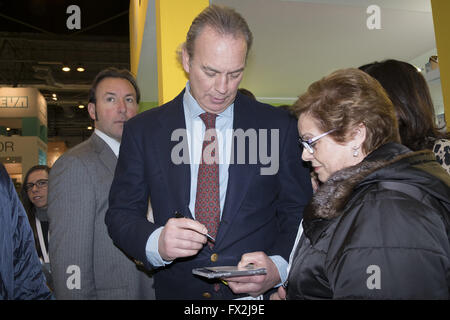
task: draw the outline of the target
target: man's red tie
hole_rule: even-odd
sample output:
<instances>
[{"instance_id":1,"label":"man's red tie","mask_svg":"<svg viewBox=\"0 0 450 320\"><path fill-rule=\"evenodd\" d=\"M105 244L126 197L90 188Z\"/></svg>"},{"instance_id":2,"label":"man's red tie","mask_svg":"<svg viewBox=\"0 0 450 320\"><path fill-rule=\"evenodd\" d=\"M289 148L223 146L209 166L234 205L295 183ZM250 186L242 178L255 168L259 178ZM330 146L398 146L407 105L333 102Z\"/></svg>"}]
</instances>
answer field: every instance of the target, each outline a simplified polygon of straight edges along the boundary
<instances>
[{"instance_id":1,"label":"man's red tie","mask_svg":"<svg viewBox=\"0 0 450 320\"><path fill-rule=\"evenodd\" d=\"M204 113L199 116L205 124L206 128L202 148L202 156L198 171L197 189L195 205L195 212L196 220L205 225L210 235L215 238L220 221L220 203L219 180L219 157L217 136L215 128L215 124L217 115L209 113ZM212 248L212 243L209 244Z\"/></svg>"}]
</instances>

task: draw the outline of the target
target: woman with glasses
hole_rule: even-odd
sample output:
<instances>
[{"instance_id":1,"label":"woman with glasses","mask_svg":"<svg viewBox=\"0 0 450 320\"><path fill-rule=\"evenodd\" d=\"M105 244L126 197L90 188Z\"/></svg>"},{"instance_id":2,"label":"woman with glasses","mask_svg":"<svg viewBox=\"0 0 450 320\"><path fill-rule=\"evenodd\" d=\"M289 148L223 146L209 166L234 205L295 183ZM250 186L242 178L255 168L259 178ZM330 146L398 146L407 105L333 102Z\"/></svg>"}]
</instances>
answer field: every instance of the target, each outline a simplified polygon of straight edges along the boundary
<instances>
[{"instance_id":1,"label":"woman with glasses","mask_svg":"<svg viewBox=\"0 0 450 320\"><path fill-rule=\"evenodd\" d=\"M385 91L377 81L359 69L347 69L337 71L312 84L293 106L299 118L298 127L303 148L302 157L304 161L309 161L322 184L305 210L302 225L303 232L297 245L293 250L288 280L272 298L305 299L449 299L450 285L450 177L436 161L431 150L413 152L399 143L400 139L394 108Z\"/></svg>"},{"instance_id":2,"label":"woman with glasses","mask_svg":"<svg viewBox=\"0 0 450 320\"><path fill-rule=\"evenodd\" d=\"M50 169L47 165L36 165L29 169L25 176L21 191L22 202L27 213L30 224L34 233L36 248L39 256L43 265L43 269L50 287L51 285L48 250L48 238L49 224L47 214L48 177Z\"/></svg>"}]
</instances>

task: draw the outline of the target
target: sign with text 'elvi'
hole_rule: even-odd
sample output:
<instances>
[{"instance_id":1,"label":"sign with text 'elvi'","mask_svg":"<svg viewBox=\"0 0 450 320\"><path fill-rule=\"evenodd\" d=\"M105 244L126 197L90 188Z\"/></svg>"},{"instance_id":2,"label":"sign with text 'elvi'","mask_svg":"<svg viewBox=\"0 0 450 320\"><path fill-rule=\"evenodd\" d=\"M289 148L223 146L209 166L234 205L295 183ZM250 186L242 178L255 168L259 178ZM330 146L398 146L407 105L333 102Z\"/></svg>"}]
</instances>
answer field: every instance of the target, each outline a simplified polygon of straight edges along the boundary
<instances>
[{"instance_id":1,"label":"sign with text 'elvi'","mask_svg":"<svg viewBox=\"0 0 450 320\"><path fill-rule=\"evenodd\" d=\"M20 88L0 87L0 118L16 118L37 117L43 125L47 126L47 104L45 99L41 93L35 88Z\"/></svg>"}]
</instances>

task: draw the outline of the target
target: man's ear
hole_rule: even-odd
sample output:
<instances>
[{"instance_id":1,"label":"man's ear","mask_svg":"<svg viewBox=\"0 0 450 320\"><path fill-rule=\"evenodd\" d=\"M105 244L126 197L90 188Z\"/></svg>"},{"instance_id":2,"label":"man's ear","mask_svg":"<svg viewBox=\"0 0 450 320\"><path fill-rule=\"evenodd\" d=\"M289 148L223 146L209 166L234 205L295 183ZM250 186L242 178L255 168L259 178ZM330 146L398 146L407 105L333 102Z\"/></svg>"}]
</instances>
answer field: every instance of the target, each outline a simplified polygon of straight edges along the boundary
<instances>
[{"instance_id":1,"label":"man's ear","mask_svg":"<svg viewBox=\"0 0 450 320\"><path fill-rule=\"evenodd\" d=\"M190 58L185 46L184 45L181 51L182 57L182 62L183 68L186 73L189 73L190 67Z\"/></svg>"},{"instance_id":2,"label":"man's ear","mask_svg":"<svg viewBox=\"0 0 450 320\"><path fill-rule=\"evenodd\" d=\"M88 102L88 112L92 120L93 120L97 121L98 119L96 111L96 105L94 103L90 102L89 104Z\"/></svg>"}]
</instances>

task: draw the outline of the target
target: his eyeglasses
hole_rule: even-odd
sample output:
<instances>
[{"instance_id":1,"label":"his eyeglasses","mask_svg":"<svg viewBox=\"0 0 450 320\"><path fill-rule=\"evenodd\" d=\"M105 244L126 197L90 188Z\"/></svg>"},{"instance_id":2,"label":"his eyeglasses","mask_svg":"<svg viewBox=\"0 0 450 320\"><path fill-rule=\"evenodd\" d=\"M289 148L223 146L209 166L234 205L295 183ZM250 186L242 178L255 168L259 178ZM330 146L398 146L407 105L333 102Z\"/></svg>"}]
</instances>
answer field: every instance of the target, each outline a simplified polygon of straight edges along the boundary
<instances>
[{"instance_id":1,"label":"his eyeglasses","mask_svg":"<svg viewBox=\"0 0 450 320\"><path fill-rule=\"evenodd\" d=\"M40 189L46 187L47 187L48 183L48 179L41 179L33 183L26 183L24 187L26 192L28 192L32 190L35 185L38 189Z\"/></svg>"},{"instance_id":2,"label":"his eyeglasses","mask_svg":"<svg viewBox=\"0 0 450 320\"><path fill-rule=\"evenodd\" d=\"M317 136L307 140L303 140L300 136L299 141L303 146L305 148L311 153L309 154L314 154L314 151L313 146L318 140L327 135L337 130L335 129L331 129L333 130L328 131Z\"/></svg>"}]
</instances>

